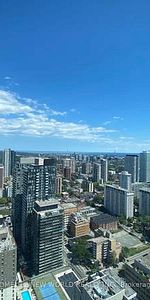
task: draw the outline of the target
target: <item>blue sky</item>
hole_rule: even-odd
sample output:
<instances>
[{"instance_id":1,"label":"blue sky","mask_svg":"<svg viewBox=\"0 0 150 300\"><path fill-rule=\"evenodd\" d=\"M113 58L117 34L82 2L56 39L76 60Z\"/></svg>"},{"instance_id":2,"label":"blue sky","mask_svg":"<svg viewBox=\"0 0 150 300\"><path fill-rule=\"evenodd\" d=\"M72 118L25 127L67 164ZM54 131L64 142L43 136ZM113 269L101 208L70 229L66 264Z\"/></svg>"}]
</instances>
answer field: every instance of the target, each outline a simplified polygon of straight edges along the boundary
<instances>
[{"instance_id":1,"label":"blue sky","mask_svg":"<svg viewBox=\"0 0 150 300\"><path fill-rule=\"evenodd\" d=\"M108 0L104 1L100 0L63 0L28 1L10 0L0 2L0 132L1 148L10 147L17 150L78 151L101 151L136 152L150 148L150 33L150 1L132 0Z\"/></svg>"}]
</instances>

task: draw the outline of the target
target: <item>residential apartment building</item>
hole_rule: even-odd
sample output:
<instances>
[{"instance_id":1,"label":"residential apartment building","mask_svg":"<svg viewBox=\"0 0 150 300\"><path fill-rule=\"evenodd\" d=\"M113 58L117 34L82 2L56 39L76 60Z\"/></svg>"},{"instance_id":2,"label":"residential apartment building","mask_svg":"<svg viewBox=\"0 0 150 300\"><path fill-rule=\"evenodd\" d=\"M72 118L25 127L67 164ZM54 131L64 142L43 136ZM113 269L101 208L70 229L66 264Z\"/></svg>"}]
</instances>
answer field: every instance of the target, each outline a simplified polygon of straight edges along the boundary
<instances>
[{"instance_id":1,"label":"residential apartment building","mask_svg":"<svg viewBox=\"0 0 150 300\"><path fill-rule=\"evenodd\" d=\"M140 168L139 161L139 156L137 155L126 155L125 160L125 171L127 171L130 175L131 173L131 179L132 183L139 182L139 172Z\"/></svg>"},{"instance_id":2,"label":"residential apartment building","mask_svg":"<svg viewBox=\"0 0 150 300\"><path fill-rule=\"evenodd\" d=\"M150 216L150 187L143 187L145 188L141 188L140 191L139 206L139 214L143 216Z\"/></svg>"},{"instance_id":3,"label":"residential apartment building","mask_svg":"<svg viewBox=\"0 0 150 300\"><path fill-rule=\"evenodd\" d=\"M0 300L16 300L16 285L17 265L17 249L15 241L9 228L5 226L1 225L3 226L0 226Z\"/></svg>"},{"instance_id":4,"label":"residential apartment building","mask_svg":"<svg viewBox=\"0 0 150 300\"><path fill-rule=\"evenodd\" d=\"M104 204L105 208L109 211L110 214L120 216L124 216L128 219L133 217L133 211L134 197L134 193L128 191L122 188L115 186L111 185L107 185L105 186L104 197Z\"/></svg>"},{"instance_id":5,"label":"residential apartment building","mask_svg":"<svg viewBox=\"0 0 150 300\"><path fill-rule=\"evenodd\" d=\"M64 226L63 228L64 221L64 217L63 210L58 204L58 203L51 200L50 201L46 200L47 201L36 201L33 212L32 223L32 243L31 254L32 260L31 262L33 274L40 274L62 266L63 264L63 234Z\"/></svg>"},{"instance_id":6,"label":"residential apartment building","mask_svg":"<svg viewBox=\"0 0 150 300\"><path fill-rule=\"evenodd\" d=\"M144 152L140 153L140 181L143 182L150 182L150 151L142 151Z\"/></svg>"},{"instance_id":7,"label":"residential apartment building","mask_svg":"<svg viewBox=\"0 0 150 300\"><path fill-rule=\"evenodd\" d=\"M131 191L132 187L131 182L132 184L132 175L130 174L126 171L121 171L123 172L119 173L119 185L120 187L129 191Z\"/></svg>"}]
</instances>

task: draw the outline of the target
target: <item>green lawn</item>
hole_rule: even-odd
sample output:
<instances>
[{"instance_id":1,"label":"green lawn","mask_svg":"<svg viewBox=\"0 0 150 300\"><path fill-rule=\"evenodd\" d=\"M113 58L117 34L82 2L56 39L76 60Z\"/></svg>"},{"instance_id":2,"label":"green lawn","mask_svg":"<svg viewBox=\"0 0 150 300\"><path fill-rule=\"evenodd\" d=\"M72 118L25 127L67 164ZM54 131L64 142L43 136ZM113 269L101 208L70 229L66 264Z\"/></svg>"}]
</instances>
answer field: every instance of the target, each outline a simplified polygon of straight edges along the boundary
<instances>
[{"instance_id":1,"label":"green lawn","mask_svg":"<svg viewBox=\"0 0 150 300\"><path fill-rule=\"evenodd\" d=\"M125 248L126 257L128 258L129 257L139 253L146 250L150 248L150 246L148 245L144 245L139 247L133 248Z\"/></svg>"}]
</instances>

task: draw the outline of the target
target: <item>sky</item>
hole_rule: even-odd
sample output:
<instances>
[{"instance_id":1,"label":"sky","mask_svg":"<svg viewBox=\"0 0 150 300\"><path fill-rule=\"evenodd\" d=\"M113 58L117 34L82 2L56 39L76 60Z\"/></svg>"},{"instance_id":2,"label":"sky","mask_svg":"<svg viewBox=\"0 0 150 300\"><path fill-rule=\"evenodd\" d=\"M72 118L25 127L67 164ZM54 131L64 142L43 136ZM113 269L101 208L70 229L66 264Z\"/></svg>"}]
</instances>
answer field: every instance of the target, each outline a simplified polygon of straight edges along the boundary
<instances>
[{"instance_id":1,"label":"sky","mask_svg":"<svg viewBox=\"0 0 150 300\"><path fill-rule=\"evenodd\" d=\"M150 149L150 15L150 0L143 0L92 0L28 0L24 1L18 0L0 1L0 149L9 147L15 150L30 151L72 151L95 152L137 152Z\"/></svg>"}]
</instances>

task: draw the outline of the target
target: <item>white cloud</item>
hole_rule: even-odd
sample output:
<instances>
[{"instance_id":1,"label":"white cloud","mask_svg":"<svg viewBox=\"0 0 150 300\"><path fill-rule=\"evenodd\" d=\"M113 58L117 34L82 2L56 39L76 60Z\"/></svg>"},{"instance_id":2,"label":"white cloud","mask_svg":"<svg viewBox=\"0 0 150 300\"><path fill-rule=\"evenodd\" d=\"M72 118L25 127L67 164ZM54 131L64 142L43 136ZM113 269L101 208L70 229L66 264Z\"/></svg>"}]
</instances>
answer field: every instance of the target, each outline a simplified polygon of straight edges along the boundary
<instances>
[{"instance_id":1,"label":"white cloud","mask_svg":"<svg viewBox=\"0 0 150 300\"><path fill-rule=\"evenodd\" d=\"M9 91L0 90L0 114L6 114L4 115L14 114L27 113L32 111L32 108L29 106L25 104L21 103L19 98L17 98L16 94L8 92Z\"/></svg>"},{"instance_id":2,"label":"white cloud","mask_svg":"<svg viewBox=\"0 0 150 300\"><path fill-rule=\"evenodd\" d=\"M63 112L52 110L54 109L49 109L49 113L54 116L63 116L67 114L67 112Z\"/></svg>"},{"instance_id":3,"label":"white cloud","mask_svg":"<svg viewBox=\"0 0 150 300\"><path fill-rule=\"evenodd\" d=\"M113 119L118 120L123 120L123 118L119 116L113 116Z\"/></svg>"},{"instance_id":4,"label":"white cloud","mask_svg":"<svg viewBox=\"0 0 150 300\"><path fill-rule=\"evenodd\" d=\"M11 80L11 77L9 76L5 76L4 79L7 80Z\"/></svg>"},{"instance_id":5,"label":"white cloud","mask_svg":"<svg viewBox=\"0 0 150 300\"><path fill-rule=\"evenodd\" d=\"M71 107L70 112L73 113L80 114L80 111L76 110L78 109L72 108Z\"/></svg>"},{"instance_id":6,"label":"white cloud","mask_svg":"<svg viewBox=\"0 0 150 300\"><path fill-rule=\"evenodd\" d=\"M82 142L96 143L101 150L104 149L104 151L113 151L116 149L121 152L122 148L124 152L133 149L138 151L144 149L150 148L150 141L144 141L143 143L139 143L133 138L135 137L121 135L121 132L112 128L107 128L104 126L92 126L84 123L78 122L72 122L62 121L62 116L66 115L67 112L56 111L45 104L40 105L38 101L28 98L22 98L16 94L9 91L0 90L0 135L20 135L38 137L56 137L64 139L72 140L76 140ZM106 126L112 123L110 121L106 121L107 122ZM121 119L118 116L117 119Z\"/></svg>"},{"instance_id":7,"label":"white cloud","mask_svg":"<svg viewBox=\"0 0 150 300\"><path fill-rule=\"evenodd\" d=\"M13 134L33 136L52 136L69 139L92 142L98 142L106 140L109 138L104 136L117 132L113 129L107 129L102 126L93 127L89 125L72 122L66 122L55 119L51 117L63 116L67 113L54 110L50 108L45 104L40 105L38 102L29 98L22 98L14 93L8 91L0 90L0 135L4 134L6 135Z\"/></svg>"},{"instance_id":8,"label":"white cloud","mask_svg":"<svg viewBox=\"0 0 150 300\"><path fill-rule=\"evenodd\" d=\"M105 121L103 124L104 126L109 125L113 122L111 121Z\"/></svg>"}]
</instances>

